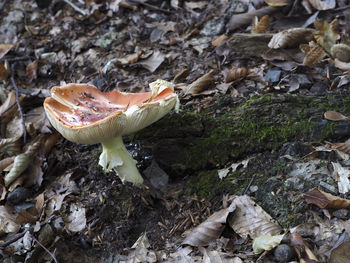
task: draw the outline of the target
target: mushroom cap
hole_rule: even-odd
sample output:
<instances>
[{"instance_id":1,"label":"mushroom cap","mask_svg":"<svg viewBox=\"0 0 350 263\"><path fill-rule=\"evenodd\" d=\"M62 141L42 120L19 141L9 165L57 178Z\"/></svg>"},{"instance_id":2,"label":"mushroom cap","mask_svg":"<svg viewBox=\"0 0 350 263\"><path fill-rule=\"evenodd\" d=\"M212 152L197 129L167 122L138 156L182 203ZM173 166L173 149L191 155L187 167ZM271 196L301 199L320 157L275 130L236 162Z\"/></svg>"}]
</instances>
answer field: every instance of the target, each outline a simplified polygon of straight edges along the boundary
<instances>
[{"instance_id":1,"label":"mushroom cap","mask_svg":"<svg viewBox=\"0 0 350 263\"><path fill-rule=\"evenodd\" d=\"M118 136L132 133L146 127L160 119L170 111L178 102L178 97L174 92L172 83L161 80L151 83L152 92L136 93L126 93L115 90L108 92L102 92L92 85L86 84L69 84L61 86L56 86L51 89L51 97L46 98L44 102L44 106L46 114L52 126L68 140L78 143L87 144L92 144L104 142Z\"/></svg>"}]
</instances>

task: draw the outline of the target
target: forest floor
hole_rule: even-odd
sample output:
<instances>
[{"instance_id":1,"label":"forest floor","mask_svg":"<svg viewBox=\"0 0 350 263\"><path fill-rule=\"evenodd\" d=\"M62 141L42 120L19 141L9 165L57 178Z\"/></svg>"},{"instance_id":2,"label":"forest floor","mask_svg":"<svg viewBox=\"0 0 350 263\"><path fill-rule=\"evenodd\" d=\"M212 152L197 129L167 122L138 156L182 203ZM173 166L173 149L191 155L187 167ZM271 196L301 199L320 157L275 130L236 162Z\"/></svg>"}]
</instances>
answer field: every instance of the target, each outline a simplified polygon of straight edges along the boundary
<instances>
[{"instance_id":1,"label":"forest floor","mask_svg":"<svg viewBox=\"0 0 350 263\"><path fill-rule=\"evenodd\" d=\"M350 72L350 1L237 0L199 1L123 0L11 1L1 0L0 9L0 262L293 262L348 262L350 247L350 144L346 141L350 134ZM97 164L102 146L76 144L63 138L48 122L42 105L52 87L72 83L90 83L102 91L144 92L149 90L148 84L161 78L173 83L180 100L180 111L171 113L157 123L125 138L126 144L146 182L140 187L122 183L114 172L107 173ZM8 174L16 176L10 182Z\"/></svg>"}]
</instances>

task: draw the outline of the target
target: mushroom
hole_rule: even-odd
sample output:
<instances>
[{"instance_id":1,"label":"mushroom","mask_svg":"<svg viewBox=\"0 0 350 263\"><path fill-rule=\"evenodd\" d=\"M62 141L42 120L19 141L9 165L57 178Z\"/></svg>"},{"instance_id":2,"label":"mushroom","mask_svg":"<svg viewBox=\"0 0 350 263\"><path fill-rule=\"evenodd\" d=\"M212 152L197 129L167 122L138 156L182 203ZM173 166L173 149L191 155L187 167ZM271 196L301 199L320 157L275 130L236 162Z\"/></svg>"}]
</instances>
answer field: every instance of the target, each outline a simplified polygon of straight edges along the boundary
<instances>
[{"instance_id":1,"label":"mushroom","mask_svg":"<svg viewBox=\"0 0 350 263\"><path fill-rule=\"evenodd\" d=\"M174 85L164 80L158 80L150 84L151 92L137 93L126 93L115 90L104 93L98 90L95 86L87 84L69 84L61 86L56 86L51 89L51 97L46 98L44 102L44 106L47 117L54 128L65 138L70 141L83 144L91 144L102 143L102 152L99 159L99 163L105 171L115 170L123 183L127 181L139 186L144 181L136 166L136 162L131 156L125 147L121 136L132 133L142 129L157 121L169 112L173 107L178 111L179 103L178 97L174 92Z\"/></svg>"}]
</instances>

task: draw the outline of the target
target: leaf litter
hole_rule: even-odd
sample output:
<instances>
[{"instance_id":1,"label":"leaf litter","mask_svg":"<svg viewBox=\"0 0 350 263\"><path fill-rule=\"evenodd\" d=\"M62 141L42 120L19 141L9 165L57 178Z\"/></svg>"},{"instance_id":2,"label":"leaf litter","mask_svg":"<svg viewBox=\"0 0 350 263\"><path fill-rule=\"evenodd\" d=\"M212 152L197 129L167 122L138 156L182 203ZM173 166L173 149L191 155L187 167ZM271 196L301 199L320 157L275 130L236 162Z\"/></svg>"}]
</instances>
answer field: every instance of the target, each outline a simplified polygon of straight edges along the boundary
<instances>
[{"instance_id":1,"label":"leaf litter","mask_svg":"<svg viewBox=\"0 0 350 263\"><path fill-rule=\"evenodd\" d=\"M297 158L287 154L283 158L288 159L289 172L279 172L280 179L290 186L298 182L299 192L287 191L272 191L276 198L285 194L293 203L293 207L301 206L303 192L305 201L319 207L310 207L299 227L298 233L280 235L282 227L259 204L263 201L244 195L231 197L224 201L223 209L219 211L221 194L210 200L185 191L181 185L172 185L172 176L166 174L161 190L147 186L142 192L126 186L92 168L91 156L98 150L92 146L71 145L55 134L45 118L41 104L52 86L70 82L89 82L106 91L118 88L144 91L145 84L157 78L174 79L184 108L195 107L199 113L215 103L225 104L227 96L236 104L241 103L243 98L270 93L294 92L300 94L312 94L311 85L318 81L328 82L326 92L346 87L346 78L350 69L348 37L345 27L347 23L342 4L334 1L305 1L291 5L286 1L255 1L251 3L232 1L172 1L168 2L150 1L54 1L46 6L39 1L6 1L1 7L0 62L1 127L0 150L1 154L0 167L0 209L1 257L11 257L13 251L24 261L40 262L64 258L59 242L78 243L110 261L117 258L125 262L159 262L163 261L188 262L253 262L265 257L274 259L273 253L280 244L287 244L295 250L300 262L314 260L339 262L349 245L341 236L348 229L349 165L349 146L347 142L320 142L313 152ZM232 175L246 174L256 164L256 160L246 156L241 162L232 157L224 167L217 167L214 174L219 174L222 184L241 183L239 178L232 179ZM348 117L325 107L325 121L347 122ZM53 254L44 254L35 244L35 237ZM279 72L278 82L269 82L268 72ZM307 75L310 79L309 85L296 78L294 73ZM252 195L262 186L258 183L246 189ZM313 232L313 240L306 242L302 233ZM316 177L327 179L318 181L318 188L309 187ZM279 14L283 11L289 13L283 23ZM300 15L298 27L292 21L296 14ZM158 203L162 203L162 214L156 215ZM328 246L312 242L331 240ZM105 254L102 250L123 252ZM134 153L141 154L134 143ZM194 246L177 247L182 243ZM147 177L156 181L151 172ZM298 214L291 214L291 222ZM327 251L326 257L321 253L322 249ZM258 170L252 179L260 176ZM232 190L235 195L242 190ZM185 239L180 235L187 232ZM322 159L326 154L330 159Z\"/></svg>"}]
</instances>

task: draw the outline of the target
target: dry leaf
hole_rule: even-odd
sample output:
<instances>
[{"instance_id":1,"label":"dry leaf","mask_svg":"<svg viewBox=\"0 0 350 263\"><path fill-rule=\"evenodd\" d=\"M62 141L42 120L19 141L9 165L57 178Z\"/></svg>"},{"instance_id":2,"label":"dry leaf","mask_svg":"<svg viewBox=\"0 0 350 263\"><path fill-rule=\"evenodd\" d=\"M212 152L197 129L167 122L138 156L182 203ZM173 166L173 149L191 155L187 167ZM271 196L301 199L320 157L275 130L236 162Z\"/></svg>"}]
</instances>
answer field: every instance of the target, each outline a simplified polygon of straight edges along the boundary
<instances>
[{"instance_id":1,"label":"dry leaf","mask_svg":"<svg viewBox=\"0 0 350 263\"><path fill-rule=\"evenodd\" d=\"M35 79L37 78L37 72L38 64L38 60L33 61L32 63L28 64L26 68L26 72L29 82L31 82Z\"/></svg>"},{"instance_id":2,"label":"dry leaf","mask_svg":"<svg viewBox=\"0 0 350 263\"><path fill-rule=\"evenodd\" d=\"M228 37L226 34L223 34L219 36L219 37L212 41L212 45L216 47L217 46L218 46L224 41L229 38Z\"/></svg>"},{"instance_id":3,"label":"dry leaf","mask_svg":"<svg viewBox=\"0 0 350 263\"><path fill-rule=\"evenodd\" d=\"M5 112L9 110L9 108L13 106L15 104L16 100L16 96L15 92L10 92L8 95L8 96L6 100L0 107L0 116Z\"/></svg>"},{"instance_id":4,"label":"dry leaf","mask_svg":"<svg viewBox=\"0 0 350 263\"><path fill-rule=\"evenodd\" d=\"M152 73L162 64L165 58L165 54L164 56L159 50L155 50L152 55L148 58L147 59L140 62L138 64L142 65L144 68L148 70Z\"/></svg>"},{"instance_id":5,"label":"dry leaf","mask_svg":"<svg viewBox=\"0 0 350 263\"><path fill-rule=\"evenodd\" d=\"M350 46L345 44L334 44L331 49L331 53L334 58L338 59L343 62L347 62L346 63L350 62Z\"/></svg>"},{"instance_id":6,"label":"dry leaf","mask_svg":"<svg viewBox=\"0 0 350 263\"><path fill-rule=\"evenodd\" d=\"M332 111L328 111L324 113L324 118L328 120L335 121L341 121L348 120L349 118L338 112Z\"/></svg>"},{"instance_id":7,"label":"dry leaf","mask_svg":"<svg viewBox=\"0 0 350 263\"><path fill-rule=\"evenodd\" d=\"M329 25L327 21L315 21L314 24L317 30L314 35L315 39L316 39L318 44L324 48L327 52L331 52L331 49L334 44L336 44L336 41L340 39L340 36L338 26L338 22L335 18Z\"/></svg>"},{"instance_id":8,"label":"dry leaf","mask_svg":"<svg viewBox=\"0 0 350 263\"><path fill-rule=\"evenodd\" d=\"M118 65L127 65L135 63L139 60L140 57L143 53L143 51L139 51L133 54L128 55L123 58L120 58L116 60L115 64Z\"/></svg>"},{"instance_id":9,"label":"dry leaf","mask_svg":"<svg viewBox=\"0 0 350 263\"><path fill-rule=\"evenodd\" d=\"M252 28L251 32L254 33L266 33L268 31L270 24L269 20L269 16L267 15L266 15L259 20L257 16L254 17L253 22Z\"/></svg>"},{"instance_id":10,"label":"dry leaf","mask_svg":"<svg viewBox=\"0 0 350 263\"><path fill-rule=\"evenodd\" d=\"M73 203L70 206L70 211L69 215L65 218L65 229L66 229L72 232L78 232L82 230L86 227L86 222L85 209L81 204L77 204Z\"/></svg>"},{"instance_id":11,"label":"dry leaf","mask_svg":"<svg viewBox=\"0 0 350 263\"><path fill-rule=\"evenodd\" d=\"M225 72L224 71L225 83L232 82L232 81L245 78L250 72L250 70L246 68L238 68L234 66L232 66L232 67L229 71Z\"/></svg>"},{"instance_id":12,"label":"dry leaf","mask_svg":"<svg viewBox=\"0 0 350 263\"><path fill-rule=\"evenodd\" d=\"M6 55L11 49L14 45L12 44L0 44L0 59Z\"/></svg>"},{"instance_id":13,"label":"dry leaf","mask_svg":"<svg viewBox=\"0 0 350 263\"><path fill-rule=\"evenodd\" d=\"M350 241L346 241L348 242L344 242L334 249L332 251L330 257L329 263L345 263L349 262L350 256Z\"/></svg>"},{"instance_id":14,"label":"dry leaf","mask_svg":"<svg viewBox=\"0 0 350 263\"><path fill-rule=\"evenodd\" d=\"M326 10L335 8L336 4L336 1L334 0L308 0L308 1L315 9L320 10Z\"/></svg>"},{"instance_id":15,"label":"dry leaf","mask_svg":"<svg viewBox=\"0 0 350 263\"><path fill-rule=\"evenodd\" d=\"M349 71L350 71L350 63L343 62L338 59L335 59L334 62L335 67L336 67L342 70Z\"/></svg>"},{"instance_id":16,"label":"dry leaf","mask_svg":"<svg viewBox=\"0 0 350 263\"><path fill-rule=\"evenodd\" d=\"M0 61L0 81L6 80L10 74L10 67L8 62L6 60L3 65Z\"/></svg>"},{"instance_id":17,"label":"dry leaf","mask_svg":"<svg viewBox=\"0 0 350 263\"><path fill-rule=\"evenodd\" d=\"M182 70L175 75L175 77L174 77L172 82L175 83L177 83L185 79L186 79L189 74L189 70L188 69L184 69Z\"/></svg>"},{"instance_id":18,"label":"dry leaf","mask_svg":"<svg viewBox=\"0 0 350 263\"><path fill-rule=\"evenodd\" d=\"M304 198L307 203L316 205L321 208L332 209L350 208L350 200L349 200L334 196L328 193L322 191L317 188L315 188L303 194Z\"/></svg>"},{"instance_id":19,"label":"dry leaf","mask_svg":"<svg viewBox=\"0 0 350 263\"><path fill-rule=\"evenodd\" d=\"M0 236L1 236L8 233L17 233L20 228L20 225L14 222L15 218L12 214L9 213L7 209L3 206L0 206Z\"/></svg>"},{"instance_id":20,"label":"dry leaf","mask_svg":"<svg viewBox=\"0 0 350 263\"><path fill-rule=\"evenodd\" d=\"M39 212L35 206L33 206L26 210L22 209L21 209L16 217L15 222L19 224L28 223L35 223L37 220L39 216Z\"/></svg>"},{"instance_id":21,"label":"dry leaf","mask_svg":"<svg viewBox=\"0 0 350 263\"><path fill-rule=\"evenodd\" d=\"M350 143L348 142L344 142L346 143L330 143L328 144L332 147L330 148L341 151L347 154L350 154Z\"/></svg>"},{"instance_id":22,"label":"dry leaf","mask_svg":"<svg viewBox=\"0 0 350 263\"><path fill-rule=\"evenodd\" d=\"M253 241L253 245L252 245L254 253L258 254L263 252L272 250L274 248L279 245L282 240L284 236L285 235L276 235L274 236L263 235L256 237Z\"/></svg>"},{"instance_id":23,"label":"dry leaf","mask_svg":"<svg viewBox=\"0 0 350 263\"><path fill-rule=\"evenodd\" d=\"M302 43L307 43L313 39L313 33L316 31L312 29L302 28L294 28L286 30L285 30L273 35L273 36L268 45L268 47L274 49L290 47L295 47Z\"/></svg>"},{"instance_id":24,"label":"dry leaf","mask_svg":"<svg viewBox=\"0 0 350 263\"><path fill-rule=\"evenodd\" d=\"M294 248L297 254L300 261L301 262L310 263L315 262L319 262L313 253L309 248L307 244L300 235L299 233L290 233L290 238L291 244Z\"/></svg>"},{"instance_id":25,"label":"dry leaf","mask_svg":"<svg viewBox=\"0 0 350 263\"><path fill-rule=\"evenodd\" d=\"M265 15L269 15L280 10L278 7L274 7L268 6L255 10L257 9L252 10L247 13L239 14L234 14L231 18L229 22L229 30L232 31L242 26L250 24L253 19L256 15L258 17L262 17Z\"/></svg>"},{"instance_id":26,"label":"dry leaf","mask_svg":"<svg viewBox=\"0 0 350 263\"><path fill-rule=\"evenodd\" d=\"M209 218L199 225L192 230L186 237L182 244L187 244L193 246L206 246L212 241L218 238L221 234L225 226L226 221L229 214L235 210L235 205L232 203L229 207L216 212L212 214Z\"/></svg>"},{"instance_id":27,"label":"dry leaf","mask_svg":"<svg viewBox=\"0 0 350 263\"><path fill-rule=\"evenodd\" d=\"M286 6L290 4L290 1L288 0L265 0L265 3L269 5L269 6L276 7L281 7Z\"/></svg>"},{"instance_id":28,"label":"dry leaf","mask_svg":"<svg viewBox=\"0 0 350 263\"><path fill-rule=\"evenodd\" d=\"M229 224L233 230L237 233L243 238L247 238L248 235L253 239L259 236L264 235L268 235L272 236L277 235L281 233L282 229L274 219L269 215L248 196L239 196L234 199L232 203L236 206L235 212L230 215L228 219Z\"/></svg>"},{"instance_id":29,"label":"dry leaf","mask_svg":"<svg viewBox=\"0 0 350 263\"><path fill-rule=\"evenodd\" d=\"M19 153L21 150L21 146L18 138L9 138L7 139L0 139L0 152L3 152L8 154L9 155L13 155Z\"/></svg>"},{"instance_id":30,"label":"dry leaf","mask_svg":"<svg viewBox=\"0 0 350 263\"><path fill-rule=\"evenodd\" d=\"M185 95L189 93L190 94L195 95L193 94L198 94L209 87L213 84L213 75L212 77L213 71L210 71L210 72L206 74L199 78L188 86L186 91L185 94Z\"/></svg>"},{"instance_id":31,"label":"dry leaf","mask_svg":"<svg viewBox=\"0 0 350 263\"><path fill-rule=\"evenodd\" d=\"M33 159L37 151L40 146L40 141L36 141L31 144L26 151L26 152L16 156L14 160L13 166L8 174L7 173L4 179L5 183L7 187L19 177L22 173L22 172L26 170Z\"/></svg>"},{"instance_id":32,"label":"dry leaf","mask_svg":"<svg viewBox=\"0 0 350 263\"><path fill-rule=\"evenodd\" d=\"M303 61L303 65L311 67L314 66L320 63L325 56L327 55L322 46L314 45L306 55Z\"/></svg>"},{"instance_id":33,"label":"dry leaf","mask_svg":"<svg viewBox=\"0 0 350 263\"><path fill-rule=\"evenodd\" d=\"M333 173L333 177L338 183L338 189L339 193L344 194L350 191L350 182L349 180L350 172L349 168L345 167L343 167L338 163L336 163L332 162L334 172Z\"/></svg>"}]
</instances>

